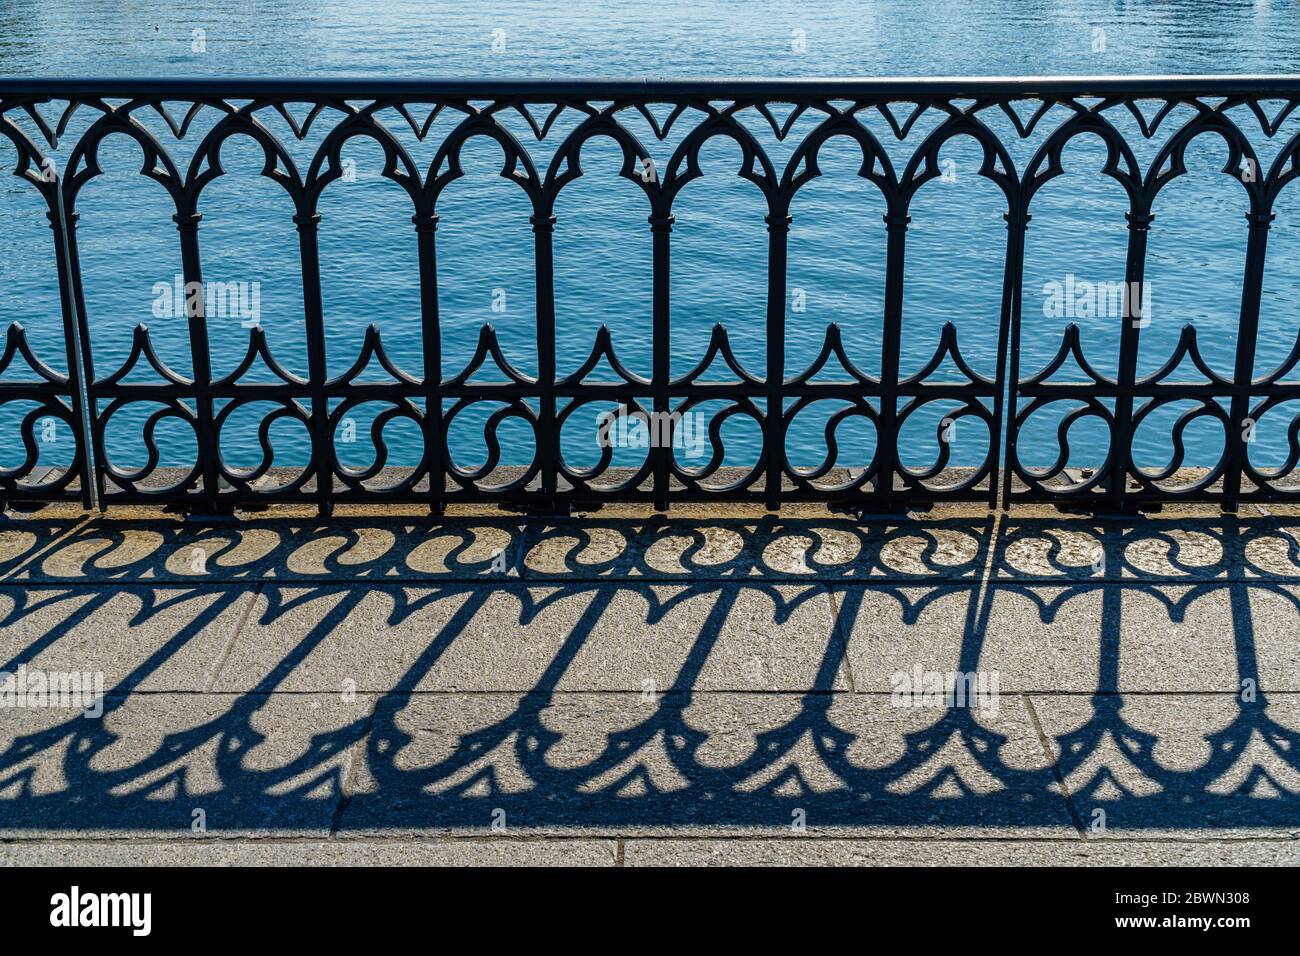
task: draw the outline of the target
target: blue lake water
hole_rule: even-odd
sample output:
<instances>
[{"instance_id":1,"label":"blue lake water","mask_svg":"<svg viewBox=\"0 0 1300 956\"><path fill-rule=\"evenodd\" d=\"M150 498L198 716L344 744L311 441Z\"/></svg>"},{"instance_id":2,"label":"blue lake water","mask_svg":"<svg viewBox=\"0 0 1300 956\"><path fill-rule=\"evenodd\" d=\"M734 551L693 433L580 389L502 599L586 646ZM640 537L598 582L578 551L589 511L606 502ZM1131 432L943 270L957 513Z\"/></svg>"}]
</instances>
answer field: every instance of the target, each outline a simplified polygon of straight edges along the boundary
<instances>
[{"instance_id":1,"label":"blue lake water","mask_svg":"<svg viewBox=\"0 0 1300 956\"><path fill-rule=\"evenodd\" d=\"M1300 12L1290 3L1120 3L891 0L877 3L587 2L450 3L254 0L236 4L184 2L153 10L131 3L50 0L6 5L0 16L0 74L11 76L323 75L493 77L1010 75L1300 72ZM945 146L952 181L927 183L914 200L908 237L903 374L918 371L933 355L943 323L954 322L963 353L978 372L993 374L1006 232L1000 190L978 174L980 151L965 137ZM561 375L581 365L601 324L610 326L618 354L634 372L650 373L651 248L644 197L615 175L621 157L610 142L592 142L583 152L584 177L565 189L556 212L556 305ZM823 177L801 191L792 212L786 373L795 374L812 362L831 322L840 324L849 356L865 371L878 373L885 248L882 199L857 173L861 155L837 139L822 154ZM100 154L104 171L79 195L79 243L97 376L105 376L127 358L132 327L146 322L162 359L182 374L191 370L184 321L156 313L157 290L180 272L179 244L164 191L139 175L140 151L125 137L111 137ZM1244 189L1223 172L1223 141L1202 136L1189 151L1189 173L1161 192L1150 242L1151 325L1143 331L1139 373L1163 366L1185 322L1195 323L1208 364L1231 375L1246 234ZM464 153L465 175L439 201L438 258L445 375L455 374L472 355L481 325L492 323L511 363L534 373L533 235L524 193L499 177L501 149L478 139ZM330 185L321 202L321 258L330 372L342 372L356 359L367 325L377 324L394 361L421 375L416 241L404 192L380 176L381 155L374 143L356 139L343 154L356 165L356 181ZM761 193L738 177L739 149L717 139L703 151L704 178L688 186L675 208L672 260L673 372L680 375L700 361L714 323L726 324L740 362L763 374L767 239ZM286 194L259 175L261 152L238 138L222 154L227 173L203 193L202 254L206 280L257 283L259 320L274 354L291 372L306 373L297 239ZM1043 314L1044 288L1071 275L1093 282L1122 280L1127 240L1122 189L1097 175L1104 153L1099 141L1082 139L1066 151L1066 173L1036 196L1026 249L1022 374L1052 358L1067 320ZM32 188L9 176L0 189L0 324L22 321L41 359L60 369L64 363L51 234ZM1296 341L1300 187L1283 192L1270 240L1256 375L1275 367ZM1138 465L1155 469L1168 459L1177 403L1152 416L1136 436ZM215 373L232 371L250 336L237 315L209 317ZM108 433L109 454L120 467L143 464L142 409L117 415ZM1104 374L1116 373L1118 321L1078 318L1088 359ZM798 419L786 447L795 465L817 465L826 454L821 425L831 408ZM937 405L908 423L903 460L917 467L934 458L936 421L955 406ZM259 406L232 415L221 442L229 461L254 463ZM1297 409L1285 407L1261 423L1251 459L1265 468L1285 460L1285 425ZM484 411L457 419L450 439L461 465L482 455ZM1223 450L1223 430L1204 419L1187 434L1191 464L1212 464ZM1071 433L1072 465L1097 465L1104 455L1104 435L1095 420ZM870 429L851 422L841 431L839 465L861 465L872 455ZM759 430L735 418L724 429L730 464L754 460ZM368 426L379 407L355 410L356 443L340 445L345 465L363 465L373 458ZM569 113L539 145L520 116L508 120L541 165L578 117ZM565 455L578 466L597 460L589 417L566 428ZM279 464L302 461L308 436L291 421L272 429ZM385 434L393 464L419 459L418 430L399 420ZM756 115L751 128L781 165L816 119L805 119L779 144ZM1300 110L1270 143L1243 109L1234 114L1267 159L1300 127ZM194 439L174 421L160 429L165 463L185 463ZM988 444L981 428L959 424L954 463L978 462ZM502 430L508 464L531 458L531 438L517 423ZM1055 457L1055 419L1043 415L1023 440L1042 442L1041 465ZM901 167L930 125L898 144L879 120L874 129ZM1017 141L1008 121L990 120L1020 166L1039 140ZM628 124L664 163L681 134L657 145L646 125ZM1134 122L1125 130L1140 159L1153 157L1164 137L1143 141ZM0 408L0 435L14 435L16 408ZM65 155L88 116L75 118L60 152ZM0 467L22 455L0 443ZM12 169L13 151L0 139L0 162ZM185 142L197 143L207 119L199 118ZM150 126L172 148L161 118ZM294 153L309 158L316 136ZM54 462L68 449L41 448ZM615 463L644 457L629 449Z\"/></svg>"}]
</instances>

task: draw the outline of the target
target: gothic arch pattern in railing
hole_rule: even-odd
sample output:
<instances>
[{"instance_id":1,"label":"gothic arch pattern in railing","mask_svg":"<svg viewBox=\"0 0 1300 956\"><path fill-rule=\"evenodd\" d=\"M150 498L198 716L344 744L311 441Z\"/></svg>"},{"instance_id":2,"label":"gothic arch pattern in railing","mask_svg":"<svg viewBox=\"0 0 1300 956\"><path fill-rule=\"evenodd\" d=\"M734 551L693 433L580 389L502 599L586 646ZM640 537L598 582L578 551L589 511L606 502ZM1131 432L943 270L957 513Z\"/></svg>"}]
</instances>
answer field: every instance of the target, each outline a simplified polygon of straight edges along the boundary
<instances>
[{"instance_id":1,"label":"gothic arch pattern in railing","mask_svg":"<svg viewBox=\"0 0 1300 956\"><path fill-rule=\"evenodd\" d=\"M1285 131L1300 98L1300 78L1135 78L1131 79L483 82L328 80L0 80L0 132L14 147L13 173L38 192L54 230L68 373L58 372L34 352L21 325L10 325L0 359L0 407L16 402L28 409L0 442L14 450L0 470L0 499L161 503L209 511L276 502L419 502L438 512L455 501L555 507L607 500L643 500L662 508L684 500L824 501L869 512L947 500L1042 501L1116 511L1173 500L1213 501L1233 510L1243 501L1298 500L1300 341L1272 372L1256 376L1256 344L1268 236L1276 199L1296 175L1300 133ZM1141 321L1119 323L1117 375L1105 376L1085 353L1077 326L1065 327L1056 357L1042 368L1022 368L1024 242L1040 189L1063 172L1062 153L1076 136L1098 137L1107 151L1102 170L1128 197L1126 287L1142 284L1155 198L1186 169L1188 145L1202 135L1222 139L1228 156L1224 171L1245 190L1248 232L1232 374L1217 373L1202 357L1195 326L1186 326L1168 363L1151 375L1137 371ZM99 146L110 134L130 137L141 150L141 174L159 184L171 200L185 282L203 283L200 203L205 189L225 174L222 151L232 137L249 137L263 153L262 173L291 201L301 266L307 375L290 373L256 327L242 344L212 343L203 317L188 316L189 374L173 371L160 358L146 326L137 327L124 365L96 369L77 243L78 203L85 185L101 174ZM905 257L912 200L920 188L944 174L940 150L957 136L973 139L983 159L977 174L996 187L1006 205L1005 265L992 374L975 371L952 323L943 327L934 356L917 373L903 374ZM644 196L653 274L651 374L630 372L603 328L575 373L557 372L554 229L560 192L583 175L582 149L599 137L621 150L620 174ZM399 368L373 326L348 370L329 374L318 233L322 191L346 174L343 147L356 137L372 140L384 156L380 175L405 191L419 256L421 375ZM446 368L439 311L437 248L440 196L462 175L462 150L474 137L489 137L502 151L500 175L526 196L535 243L536 374L511 365L491 328L484 326L468 366ZM670 275L675 200L701 174L700 150L721 136L739 148L738 174L761 192L769 240L764 368L745 368L721 323L692 371L672 374ZM879 374L847 348L840 328L832 324L812 365L790 373L785 360L788 242L797 192L820 175L819 153L831 139L848 139L861 154L859 176L878 192L885 208L884 305L880 324ZM586 469L566 461L559 433L575 414L604 401L667 420L708 403L725 403L709 422L705 463L686 465L661 441L637 467L614 469L608 447ZM906 422L935 402L957 404L947 420L967 419L987 430L987 451L977 464L954 467L942 433L936 460L920 468L904 462L899 438ZM1133 435L1145 420L1175 401L1194 404L1172 427L1173 459L1155 472L1134 461ZM349 409L365 401L385 405L371 429L376 455L368 467L347 467L335 447L336 430ZM819 465L790 461L785 440L798 414L827 400L842 404L825 424L826 459ZM114 465L104 436L113 417L141 402L155 408L139 431L146 462L133 470ZM295 420L310 434L311 460L270 487L261 482L277 465L269 431L281 419ZM257 426L260 461L225 461L220 440L234 413L252 403L271 403ZM1252 463L1245 427L1269 413L1286 418L1284 462L1269 470ZM727 471L723 424L736 415L754 420L763 438L756 465ZM1089 417L1109 436L1104 463L1087 475L1070 468L1070 429ZM835 468L840 426L854 418L871 426L876 445L865 468ZM485 407L483 464L460 464L448 434L458 417ZM52 470L39 466L37 428L53 417L76 436L71 464ZM417 465L390 470L383 428L398 418L412 421L423 440ZM1188 427L1204 419L1224 429L1221 459L1190 470L1182 441ZM167 419L193 430L197 453L189 467L162 468L156 431ZM506 470L498 430L509 419L532 433L532 461ZM1032 417L1061 402L1072 409L1058 416L1057 448L1028 447L1023 434ZM212 372L213 346L244 355L228 375ZM159 119L177 143L200 139L188 162L156 131ZM757 122L791 150L784 162L754 129ZM65 170L53 159L69 129L76 128ZM414 157L407 134L435 151L426 165ZM1138 159L1130 119L1155 158ZM1279 148L1267 163L1253 145L1261 136ZM248 379L254 365L271 370L272 381ZM377 384L363 374L376 363L388 377ZM306 162L292 158L303 143L312 144ZM538 144L559 137L546 161Z\"/></svg>"}]
</instances>

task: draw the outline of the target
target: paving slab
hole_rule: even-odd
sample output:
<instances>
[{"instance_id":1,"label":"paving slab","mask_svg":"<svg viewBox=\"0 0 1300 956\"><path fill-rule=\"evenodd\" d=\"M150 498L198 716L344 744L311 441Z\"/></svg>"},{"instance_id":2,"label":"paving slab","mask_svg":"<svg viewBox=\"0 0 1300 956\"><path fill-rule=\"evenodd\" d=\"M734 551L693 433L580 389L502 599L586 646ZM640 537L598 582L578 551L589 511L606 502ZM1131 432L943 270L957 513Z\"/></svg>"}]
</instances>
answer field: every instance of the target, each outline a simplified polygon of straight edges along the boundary
<instances>
[{"instance_id":1,"label":"paving slab","mask_svg":"<svg viewBox=\"0 0 1300 956\"><path fill-rule=\"evenodd\" d=\"M165 841L31 842L0 845L0 866L152 866L345 867L402 866L464 867L473 866L613 866L616 861L617 841L553 839L541 840L516 840L498 837L475 840L409 841L303 840L208 840L197 837Z\"/></svg>"},{"instance_id":2,"label":"paving slab","mask_svg":"<svg viewBox=\"0 0 1300 956\"><path fill-rule=\"evenodd\" d=\"M524 557L525 577L588 580L604 578L702 578L711 580L754 577L852 579L882 576L974 577L983 569L982 550L993 518L962 517L915 523L881 520L865 523L849 516L828 514L820 517L764 516L682 520L658 515L642 521L570 520L540 525Z\"/></svg>"},{"instance_id":3,"label":"paving slab","mask_svg":"<svg viewBox=\"0 0 1300 956\"><path fill-rule=\"evenodd\" d=\"M138 694L109 700L98 720L65 710L14 708L0 723L0 839L75 839L90 834L129 839L161 834L186 840L198 831L210 835L328 835L339 802L353 744L361 738L371 700L360 695L349 701L338 695L269 695L258 697L210 694Z\"/></svg>"},{"instance_id":4,"label":"paving slab","mask_svg":"<svg viewBox=\"0 0 1300 956\"><path fill-rule=\"evenodd\" d=\"M1203 842L1084 840L852 840L803 838L779 840L705 840L675 839L626 841L623 848L624 866L901 866L905 867L994 866L1294 866L1300 863L1300 840L1208 840Z\"/></svg>"},{"instance_id":5,"label":"paving slab","mask_svg":"<svg viewBox=\"0 0 1300 956\"><path fill-rule=\"evenodd\" d=\"M472 578L489 574L498 553L522 552L526 526L520 517L470 518L440 521L411 517L367 515L331 520L253 516L210 524L183 521L177 516L119 519L110 514L71 528L57 544L12 571L11 579L55 582L142 581L214 582L264 580L333 582L360 579L396 582L415 579ZM40 536L20 526L9 531L10 543L0 536L0 562L12 553L11 562L18 564L24 545L34 555Z\"/></svg>"},{"instance_id":6,"label":"paving slab","mask_svg":"<svg viewBox=\"0 0 1300 956\"><path fill-rule=\"evenodd\" d=\"M0 585L0 670L13 672L20 664L31 670L100 674L104 691L198 691L203 690L216 664L247 611L251 595L241 587L124 586L109 588L86 586L65 587Z\"/></svg>"},{"instance_id":7,"label":"paving slab","mask_svg":"<svg viewBox=\"0 0 1300 956\"><path fill-rule=\"evenodd\" d=\"M377 703L364 755L354 766L354 786L337 831L347 837L481 835L497 824L513 835L789 835L796 826L816 835L907 835L931 837L1001 834L1066 838L1077 835L1030 717L1018 697L1003 697L996 712L896 707L885 694L664 694L649 700L637 694L500 695L385 695Z\"/></svg>"},{"instance_id":8,"label":"paving slab","mask_svg":"<svg viewBox=\"0 0 1300 956\"><path fill-rule=\"evenodd\" d=\"M1215 691L1235 694L1247 677L1264 690L1288 691L1300 688L1300 591L1294 585L1205 583L1200 585L1106 584L1088 583L1061 587L998 583L983 587L951 584L922 587L833 587L847 641L855 688L867 691L890 691L900 676L913 671L997 673L1001 690L1081 693Z\"/></svg>"},{"instance_id":9,"label":"paving slab","mask_svg":"<svg viewBox=\"0 0 1300 956\"><path fill-rule=\"evenodd\" d=\"M42 555L56 550L79 528L92 519L78 511L60 515L40 513L31 515L11 516L6 513L0 515L0 580L13 576L40 559Z\"/></svg>"},{"instance_id":10,"label":"paving slab","mask_svg":"<svg viewBox=\"0 0 1300 956\"><path fill-rule=\"evenodd\" d=\"M1232 580L1253 579L1300 580L1300 551L1287 531L1274 519L1258 514L1238 517L1171 514L1127 520L1075 517L1022 517L1014 511L1002 518L992 571L995 578L1015 579L1096 581L1101 580Z\"/></svg>"},{"instance_id":11,"label":"paving slab","mask_svg":"<svg viewBox=\"0 0 1300 956\"><path fill-rule=\"evenodd\" d=\"M1087 831L1114 840L1134 836L1300 836L1300 694L1263 695L1248 703L1229 695L1162 695L1096 698L1038 695L1029 698L1078 817Z\"/></svg>"},{"instance_id":12,"label":"paving slab","mask_svg":"<svg viewBox=\"0 0 1300 956\"><path fill-rule=\"evenodd\" d=\"M556 688L561 691L635 690L645 694L668 690L772 692L848 690L849 686L843 662L844 648L837 631L830 595L822 585L761 585L753 583L732 585L602 587L595 594L601 612L588 637L578 642L581 632L575 627L568 646L559 650L558 659L572 655ZM476 658L473 646L466 644L461 650Z\"/></svg>"},{"instance_id":13,"label":"paving slab","mask_svg":"<svg viewBox=\"0 0 1300 956\"><path fill-rule=\"evenodd\" d=\"M751 505L684 506L663 517L639 504L564 519L526 518L463 505L440 519L383 507L349 507L323 522L307 508L205 524L147 509L118 508L101 517L57 508L0 520L0 666L104 674L104 715L26 707L0 709L0 863L343 865L351 863L670 865L773 863L1056 865L1296 864L1300 837L1300 505L1227 517L1182 505L1142 520L1078 519L1031 506L992 516L981 507L942 507L927 515L861 520L808 505L769 515ZM997 676L996 690L969 708L895 694L901 678L961 671Z\"/></svg>"},{"instance_id":14,"label":"paving slab","mask_svg":"<svg viewBox=\"0 0 1300 956\"><path fill-rule=\"evenodd\" d=\"M556 520L505 514L455 514L432 518L379 507L350 509L327 520L275 511L211 523L182 520L179 516L121 508L91 517L9 519L0 524L0 579L57 583L96 581L229 581L264 580L331 582L366 580L418 583L476 580L499 573L532 580L725 580L757 578L857 581L886 580L978 580L987 573L1001 580L1222 580L1267 579L1300 582L1300 528L1293 518L1257 514L1230 517L1180 513L1122 521L1068 516L1020 507L1005 515L970 509L938 508L930 514L865 518L816 510L787 509L776 515L716 505L699 514L680 508L662 516L642 508L625 515L614 509Z\"/></svg>"},{"instance_id":15,"label":"paving slab","mask_svg":"<svg viewBox=\"0 0 1300 956\"><path fill-rule=\"evenodd\" d=\"M348 685L361 690L455 691L616 690L652 693L680 686L704 690L791 690L848 688L832 608L826 588L819 585L526 585L502 582L488 587L451 585L438 588L359 586L310 588L269 585L262 588L214 686L221 691L336 691Z\"/></svg>"},{"instance_id":16,"label":"paving slab","mask_svg":"<svg viewBox=\"0 0 1300 956\"><path fill-rule=\"evenodd\" d=\"M847 515L762 514L732 515L719 506L708 517L646 513L627 517L585 516L556 520L474 515L421 518L384 513L337 515L324 522L309 516L248 517L209 524L168 515L109 515L39 526L33 521L16 521L0 530L0 573L13 579L48 582L123 581L398 581L474 580L499 574L542 580L807 578L972 577L980 574L994 518L989 515L862 521Z\"/></svg>"},{"instance_id":17,"label":"paving slab","mask_svg":"<svg viewBox=\"0 0 1300 956\"><path fill-rule=\"evenodd\" d=\"M449 638L448 629L473 593L465 588L413 588L375 584L334 586L264 585L254 599L250 613L212 686L221 692L333 692L385 690L400 686L413 688L427 665L412 673L423 655L436 655ZM457 633L463 623L451 629Z\"/></svg>"}]
</instances>

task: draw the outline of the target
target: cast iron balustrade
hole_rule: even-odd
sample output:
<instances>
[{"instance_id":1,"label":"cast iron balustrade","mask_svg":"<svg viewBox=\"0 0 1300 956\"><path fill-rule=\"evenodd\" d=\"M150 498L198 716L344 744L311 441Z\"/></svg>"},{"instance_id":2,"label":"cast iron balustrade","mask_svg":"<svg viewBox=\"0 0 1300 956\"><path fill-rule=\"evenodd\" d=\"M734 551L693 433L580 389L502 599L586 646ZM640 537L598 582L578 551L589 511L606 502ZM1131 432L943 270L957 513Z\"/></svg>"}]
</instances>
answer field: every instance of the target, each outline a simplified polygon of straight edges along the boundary
<instances>
[{"instance_id":1,"label":"cast iron balustrade","mask_svg":"<svg viewBox=\"0 0 1300 956\"><path fill-rule=\"evenodd\" d=\"M121 501L167 503L208 513L274 502L311 502L327 513L338 502L418 502L437 512L457 501L549 508L614 500L644 500L661 509L686 500L825 501L870 513L945 500L1048 502L1115 512L1176 500L1212 501L1234 511L1242 501L1300 500L1300 414L1284 426L1288 451L1280 468L1254 467L1241 425L1300 397L1300 340L1274 372L1253 377L1266 247L1276 197L1297 175L1298 136L1287 140L1271 162L1261 163L1241 125L1243 114L1271 141L1300 101L1300 77L1172 77L1144 78L708 81L0 80L0 131L18 151L15 174L41 193L54 231L68 374L57 372L35 354L19 324L10 326L0 362L0 402L36 405L0 443L22 461L0 472L3 501L80 500L87 509ZM1026 231L1038 189L1062 172L1061 151L1075 136L1100 136L1109 155L1102 173L1122 186L1129 201L1126 284L1142 284L1153 200L1178 175L1189 143L1203 133L1221 138L1250 209L1233 376L1209 368L1188 325L1165 369L1144 377L1136 371L1141 322L1122 322L1116 377L1101 375L1083 354L1077 328L1065 328L1057 358L1046 368L1021 368L1022 280ZM220 150L231 136L251 137L266 155L263 173L291 197L299 237L308 364L306 378L285 371L256 327L244 343L214 343L201 316L187 319L193 377L178 375L160 362L142 326L121 369L95 369L78 252L78 200L86 183L100 174L98 146L110 133L130 136L144 153L143 174L164 186L173 203L185 281L203 281L201 202L205 188L224 173ZM341 148L355 136L377 141L386 159L383 175L405 189L418 242L422 368L436 372L419 378L394 367L373 327L353 368L332 377L327 373L317 228L321 190L342 175ZM963 357L954 327L944 327L933 360L919 374L900 374L908 206L919 187L940 175L939 148L955 136L972 137L984 154L979 173L1005 196L1006 244L995 375L980 375ZM578 152L593 137L606 137L622 150L621 176L644 193L653 259L653 357L649 378L627 371L603 328L577 373L557 375L553 239L556 198L582 171ZM798 375L785 373L787 254L792 198L819 173L818 152L832 137L848 137L863 153L860 172L884 197L887 240L883 315L879 376L861 371L833 325L814 364ZM460 169L461 150L472 137L491 137L507 157L501 174L527 194L535 238L536 376L512 368L486 326L468 368L446 369L442 357L436 259L439 198ZM767 204L766 368L744 369L720 325L694 372L671 375L669 277L675 202L683 185L700 176L699 150L719 135L740 144L743 176L759 188ZM568 417L597 401L665 415L721 399L730 403L710 428L710 458L700 469L683 466L670 447L649 447L639 468L612 469L609 448L593 469L574 468L562 455L560 432ZM976 467L950 468L946 443L931 466L918 470L904 463L898 441L905 420L935 400L961 403L954 417L984 422L988 454ZM798 411L825 399L848 403L827 425L829 456L819 468L796 467L786 456L785 435ZM1134 429L1156 409L1175 401L1196 403L1173 427L1174 459L1158 473L1136 466L1132 452ZM357 470L340 464L335 433L346 410L361 402L382 402L374 466ZM146 466L128 471L113 464L104 439L110 418L135 401L162 404L141 429ZM258 482L276 465L267 429L279 417L295 418L310 432L311 462L270 491ZM234 410L253 401L277 406L261 425L262 461L226 462L220 452L221 430ZM758 464L723 485L720 421L733 414L751 417L762 430ZM460 466L447 434L455 416L484 401L503 406L484 426L488 459L479 467ZM1225 437L1220 460L1178 485L1168 481L1185 464L1181 436L1191 421L1220 421ZM424 437L419 462L385 483L383 424L394 417L410 418ZM1101 421L1109 440L1104 464L1090 475L1067 469L1070 425L1087 416ZM867 420L876 432L874 455L865 469L835 470L835 428L852 416ZM185 422L197 438L197 460L188 468L162 470L154 430L164 417ZM76 458L63 470L38 467L37 427L51 417L76 436ZM527 423L536 441L531 464L505 473L495 432L506 417ZM220 114L183 168L145 120L162 118L179 142L206 109ZM1057 402L1071 403L1054 448L1030 448L1019 438L1030 415ZM545 165L503 119L523 117L540 143L566 110L580 118ZM894 160L863 118L884 119L900 142L927 113L937 122L904 164ZM441 113L457 118L427 169L416 163L393 130L396 121L422 142ZM1057 124L1019 170L989 118L1003 117L1026 141L1049 113ZM739 117L764 118L781 142L799 120L813 124L780 167ZM637 114L662 142L677 124L689 124L669 161L647 175L648 148L627 128ZM309 164L298 165L266 119L280 116L299 141L329 125ZM1135 117L1144 137L1166 136L1154 160L1143 169L1114 118ZM48 159L76 114L92 116L59 172ZM214 377L212 348L247 350L236 372ZM246 381L245 374L259 360L275 373L275 383ZM373 359L393 375L377 385L359 377ZM616 372L617 382L587 379L602 361ZM945 362L960 370L964 382L931 375ZM158 382L131 382L128 373L149 367ZM1172 379L1190 361L1200 381ZM709 380L714 365L728 367L730 382Z\"/></svg>"}]
</instances>

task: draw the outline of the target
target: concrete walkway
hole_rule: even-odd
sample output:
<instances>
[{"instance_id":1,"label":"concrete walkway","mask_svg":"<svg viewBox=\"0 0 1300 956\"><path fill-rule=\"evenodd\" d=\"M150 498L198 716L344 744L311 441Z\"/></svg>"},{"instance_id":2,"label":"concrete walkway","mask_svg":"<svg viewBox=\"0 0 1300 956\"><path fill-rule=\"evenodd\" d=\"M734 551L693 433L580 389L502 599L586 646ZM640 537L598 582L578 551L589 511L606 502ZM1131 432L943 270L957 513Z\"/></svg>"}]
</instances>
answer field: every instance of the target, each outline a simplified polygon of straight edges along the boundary
<instances>
[{"instance_id":1,"label":"concrete walkway","mask_svg":"<svg viewBox=\"0 0 1300 956\"><path fill-rule=\"evenodd\" d=\"M718 506L657 516L635 506L561 520L468 511L439 519L387 509L343 510L327 523L306 512L270 512L205 526L156 511L117 510L103 516L50 508L0 520L0 670L27 675L103 674L103 715L49 705L0 707L0 863L490 863L628 865L719 863L1017 864L1300 863L1300 507L1228 517L1190 508L1127 522L954 507L905 520L860 522L813 507L775 514ZM972 699L950 708L942 693L954 674L970 675Z\"/></svg>"}]
</instances>

